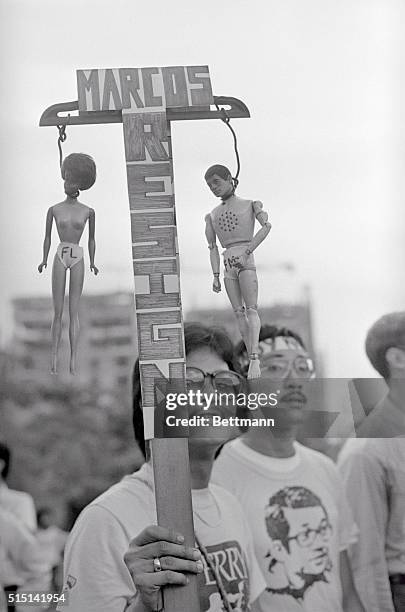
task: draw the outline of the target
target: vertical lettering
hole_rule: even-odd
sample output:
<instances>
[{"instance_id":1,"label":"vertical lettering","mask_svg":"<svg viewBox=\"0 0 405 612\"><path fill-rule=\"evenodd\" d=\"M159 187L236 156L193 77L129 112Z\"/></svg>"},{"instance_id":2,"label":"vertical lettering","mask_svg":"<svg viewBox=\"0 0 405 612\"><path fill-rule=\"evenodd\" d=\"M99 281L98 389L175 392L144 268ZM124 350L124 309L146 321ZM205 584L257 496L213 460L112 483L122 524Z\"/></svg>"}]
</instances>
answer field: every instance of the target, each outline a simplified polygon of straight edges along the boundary
<instances>
[{"instance_id":1,"label":"vertical lettering","mask_svg":"<svg viewBox=\"0 0 405 612\"><path fill-rule=\"evenodd\" d=\"M147 159L146 154L147 149L151 161L162 161L169 160L168 149L167 124L165 113L133 113L125 117L126 126L129 136L125 143L125 152L127 161L144 161Z\"/></svg>"}]
</instances>

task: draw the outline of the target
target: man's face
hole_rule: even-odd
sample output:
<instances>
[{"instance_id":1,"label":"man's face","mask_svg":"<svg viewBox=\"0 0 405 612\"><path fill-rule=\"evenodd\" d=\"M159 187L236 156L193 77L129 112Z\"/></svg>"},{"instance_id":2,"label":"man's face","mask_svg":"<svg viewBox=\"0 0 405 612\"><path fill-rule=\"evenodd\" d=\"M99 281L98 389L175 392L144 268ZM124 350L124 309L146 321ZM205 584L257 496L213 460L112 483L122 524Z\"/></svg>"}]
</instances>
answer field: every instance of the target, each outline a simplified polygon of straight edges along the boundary
<instances>
[{"instance_id":1,"label":"man's face","mask_svg":"<svg viewBox=\"0 0 405 612\"><path fill-rule=\"evenodd\" d=\"M207 184L211 191L216 197L223 198L230 194L233 188L231 176L227 179L222 179L219 175L215 174L206 180Z\"/></svg>"},{"instance_id":2,"label":"man's face","mask_svg":"<svg viewBox=\"0 0 405 612\"><path fill-rule=\"evenodd\" d=\"M250 381L249 390L277 394L278 403L275 409L269 406L261 408L264 416L276 415L276 425L281 429L302 423L305 417L305 408L307 401L307 390L308 381L312 376L313 366L308 354L302 347L297 346L297 348L279 349L266 353L261 358L261 379Z\"/></svg>"},{"instance_id":3,"label":"man's face","mask_svg":"<svg viewBox=\"0 0 405 612\"><path fill-rule=\"evenodd\" d=\"M285 509L284 514L290 526L289 540L290 548L290 555L289 567L295 572L301 572L314 575L320 574L325 571L329 563L329 549L330 529L328 520L324 510L321 506L314 506L305 508Z\"/></svg>"},{"instance_id":4,"label":"man's face","mask_svg":"<svg viewBox=\"0 0 405 612\"><path fill-rule=\"evenodd\" d=\"M190 428L190 442L194 440L199 443L203 444L208 444L210 440L221 443L238 434L238 427L221 427L212 425L212 417L215 415L224 418L229 418L235 415L236 410L234 404L230 401L227 406L226 401L215 401L215 395L218 396L222 389L215 390L212 378L206 375L204 383L187 387L195 392L199 390L213 400L210 404L203 399L203 404L196 406L189 406L189 418L195 416L200 416L205 419L208 425L194 428ZM230 372L228 364L215 352L207 347L201 347L187 354L186 361L187 368L197 368L207 374L213 374L217 372ZM233 392L230 388L225 392ZM235 389L235 395L238 389Z\"/></svg>"},{"instance_id":5,"label":"man's face","mask_svg":"<svg viewBox=\"0 0 405 612\"><path fill-rule=\"evenodd\" d=\"M272 544L272 554L278 561L284 565L286 576L291 586L299 590L305 585L305 576L316 576L321 574L330 567L329 544L331 530L327 516L324 510L320 505L303 508L284 508L283 512L290 527L288 538L289 542L289 553L281 541Z\"/></svg>"}]
</instances>

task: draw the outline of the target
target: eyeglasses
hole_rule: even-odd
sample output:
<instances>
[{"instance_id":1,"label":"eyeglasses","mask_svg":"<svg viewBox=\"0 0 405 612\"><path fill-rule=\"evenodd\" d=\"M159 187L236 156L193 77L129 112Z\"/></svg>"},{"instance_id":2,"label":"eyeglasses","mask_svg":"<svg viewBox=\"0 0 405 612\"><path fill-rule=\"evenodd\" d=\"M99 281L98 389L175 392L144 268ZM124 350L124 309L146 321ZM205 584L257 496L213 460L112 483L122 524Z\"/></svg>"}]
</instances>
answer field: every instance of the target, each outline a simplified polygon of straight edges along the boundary
<instances>
[{"instance_id":1,"label":"eyeglasses","mask_svg":"<svg viewBox=\"0 0 405 612\"><path fill-rule=\"evenodd\" d=\"M332 529L331 525L326 519L322 519L321 523L317 529L313 529L309 528L301 531L294 536L288 537L288 541L295 539L300 547L308 547L312 545L315 540L316 536L318 535L325 541L329 539Z\"/></svg>"},{"instance_id":2,"label":"eyeglasses","mask_svg":"<svg viewBox=\"0 0 405 612\"><path fill-rule=\"evenodd\" d=\"M313 362L309 357L299 356L295 357L295 359L291 361L283 357L271 356L267 356L262 362L261 368L263 373L265 372L274 379L285 379L293 369L299 378L305 379L309 379L313 378L315 374L315 370Z\"/></svg>"},{"instance_id":3,"label":"eyeglasses","mask_svg":"<svg viewBox=\"0 0 405 612\"><path fill-rule=\"evenodd\" d=\"M237 392L242 389L243 381L243 377L236 372L229 370L222 370L211 373L205 372L199 368L195 367L186 367L186 384L188 389L194 386L202 386L208 378L209 378L214 389L221 390L219 391Z\"/></svg>"}]
</instances>

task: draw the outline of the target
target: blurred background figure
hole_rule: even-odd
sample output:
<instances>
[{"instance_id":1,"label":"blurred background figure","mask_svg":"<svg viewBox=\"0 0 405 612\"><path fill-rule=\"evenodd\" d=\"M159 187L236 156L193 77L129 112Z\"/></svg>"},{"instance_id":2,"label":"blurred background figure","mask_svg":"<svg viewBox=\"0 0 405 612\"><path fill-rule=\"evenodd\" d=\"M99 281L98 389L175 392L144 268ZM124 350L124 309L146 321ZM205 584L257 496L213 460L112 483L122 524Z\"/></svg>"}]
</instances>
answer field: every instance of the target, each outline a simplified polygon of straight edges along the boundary
<instances>
[{"instance_id":1,"label":"blurred background figure","mask_svg":"<svg viewBox=\"0 0 405 612\"><path fill-rule=\"evenodd\" d=\"M41 553L41 558L47 565L51 573L50 578L50 582L48 590L51 592L60 592L63 586L60 577L61 577L63 560L63 553L66 540L68 534L57 526L54 512L50 507L45 507L38 510L37 515L38 528L36 534L37 541L39 545Z\"/></svg>"},{"instance_id":2,"label":"blurred background figure","mask_svg":"<svg viewBox=\"0 0 405 612\"><path fill-rule=\"evenodd\" d=\"M37 591L46 591L49 584L49 573L47 564L42 558L39 545L34 535L23 524L8 511L0 508L0 612L19 612L19 608L12 603L7 604L7 597L15 597L18 590ZM30 611L38 612L44 608L30 604Z\"/></svg>"},{"instance_id":3,"label":"blurred background figure","mask_svg":"<svg viewBox=\"0 0 405 612\"><path fill-rule=\"evenodd\" d=\"M367 612L404 612L405 608L405 389L405 311L385 315L373 324L368 332L365 345L367 355L372 365L384 379L389 392L371 411L357 429L357 435L364 439L352 439L347 441L339 456L339 465L344 478L348 497L360 531L359 540L350 548L350 560L357 589Z\"/></svg>"},{"instance_id":4,"label":"blurred background figure","mask_svg":"<svg viewBox=\"0 0 405 612\"><path fill-rule=\"evenodd\" d=\"M37 525L35 506L32 498L28 493L21 491L17 491L9 488L6 481L11 467L11 452L8 446L0 441L0 507L10 512L16 518L22 522L30 531L35 532Z\"/></svg>"},{"instance_id":5,"label":"blurred background figure","mask_svg":"<svg viewBox=\"0 0 405 612\"><path fill-rule=\"evenodd\" d=\"M0 509L3 513L2 518L3 525L0 531L0 571L2 575L0 582L6 593L16 593L17 589L26 582L26 572L31 573L31 558L24 559L25 552L21 552L26 546L31 547L28 536L34 533L37 525L35 507L32 497L27 493L9 488L6 481L10 470L11 462L11 450L5 443L0 442ZM8 531L7 526L10 522L10 516L13 522ZM8 607L10 611L15 609L13 605ZM27 570L24 563L28 563ZM7 544L5 544L5 538L7 538ZM10 536L14 534L15 538Z\"/></svg>"}]
</instances>

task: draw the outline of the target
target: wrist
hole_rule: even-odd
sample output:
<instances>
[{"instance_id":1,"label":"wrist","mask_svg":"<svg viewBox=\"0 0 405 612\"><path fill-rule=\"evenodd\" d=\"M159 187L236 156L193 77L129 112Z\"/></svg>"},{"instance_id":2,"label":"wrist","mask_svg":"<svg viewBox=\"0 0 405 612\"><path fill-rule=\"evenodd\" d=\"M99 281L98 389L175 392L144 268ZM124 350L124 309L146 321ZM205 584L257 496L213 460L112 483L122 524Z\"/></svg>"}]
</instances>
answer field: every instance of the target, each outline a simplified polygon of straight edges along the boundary
<instances>
[{"instance_id":1,"label":"wrist","mask_svg":"<svg viewBox=\"0 0 405 612\"><path fill-rule=\"evenodd\" d=\"M246 248L245 253L248 257L252 252L252 250L249 246L248 248Z\"/></svg>"},{"instance_id":2,"label":"wrist","mask_svg":"<svg viewBox=\"0 0 405 612\"><path fill-rule=\"evenodd\" d=\"M213 275L215 278L219 278L220 274L221 273L213 273Z\"/></svg>"}]
</instances>

